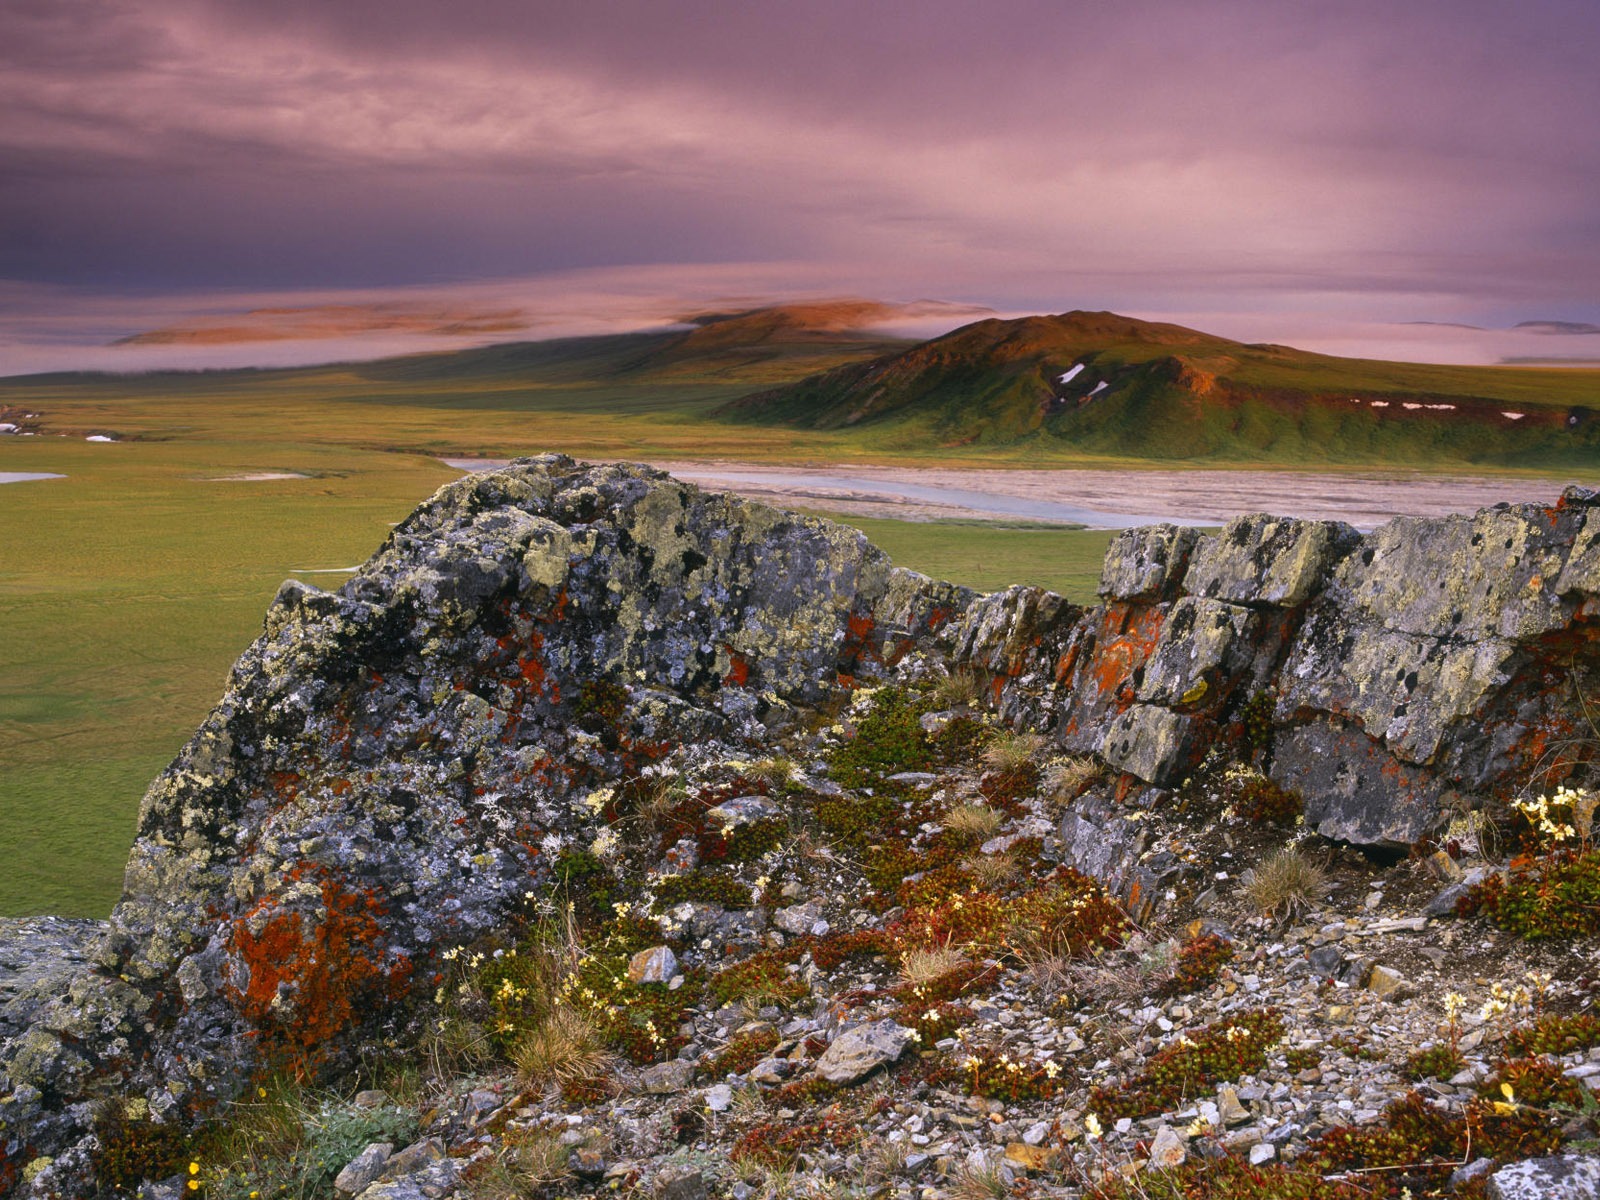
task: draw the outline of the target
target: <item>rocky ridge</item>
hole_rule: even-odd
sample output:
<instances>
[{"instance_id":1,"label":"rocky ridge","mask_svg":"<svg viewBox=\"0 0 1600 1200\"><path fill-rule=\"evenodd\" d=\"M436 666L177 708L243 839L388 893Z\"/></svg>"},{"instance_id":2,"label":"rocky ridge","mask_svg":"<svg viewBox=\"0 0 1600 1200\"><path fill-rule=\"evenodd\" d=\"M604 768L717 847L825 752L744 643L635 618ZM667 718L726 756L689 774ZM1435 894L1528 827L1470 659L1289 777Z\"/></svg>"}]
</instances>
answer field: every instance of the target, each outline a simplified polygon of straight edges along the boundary
<instances>
[{"instance_id":1,"label":"rocky ridge","mask_svg":"<svg viewBox=\"0 0 1600 1200\"><path fill-rule=\"evenodd\" d=\"M647 891L662 872L693 875L702 846L634 844L648 781L681 780L719 816L724 856L740 827L806 834L826 801L856 811L886 793L934 828L957 798L986 797L1007 824L973 853L1021 855L1020 878L1048 882L1066 868L1101 882L1147 927L1209 913L1225 820L1197 796L1220 795L1223 760L1250 760L1274 785L1303 795L1306 826L1333 841L1383 849L1409 846L1531 781L1584 725L1575 685L1594 656L1589 619L1600 579L1592 496L1573 490L1557 508L1504 508L1433 522L1396 522L1365 537L1340 524L1244 517L1213 538L1166 526L1129 532L1108 553L1101 605L1086 611L1033 588L981 596L898 570L854 532L701 491L641 468L583 467L553 455L452 485L421 508L338 594L286 584L216 711L146 797L123 899L104 929L11 923L6 945L30 937L33 952L0 956L5 1107L0 1183L34 1196L89 1194L105 1098L138 1096L155 1124L192 1122L234 1099L269 1067L332 1071L417 1038L454 951L534 919L554 884L571 884L579 845L612 877ZM843 786L825 756L854 726L828 724L841 704L891 680L918 688L953 673L973 680L992 720L1048 735L1037 755L1078 753L1104 770L1068 795L1041 796L1038 778L998 801L982 777L944 767L886 783L871 762ZM858 874L820 883L789 840L756 854L748 905L651 896L649 909L690 970L841 927L864 934L897 928L893 911L840 904L839 895L868 895ZM774 1022L791 1064L819 1056L878 1003L833 1004L840 994L885 991L901 942L866 942L883 961L858 981L795 958L814 1012ZM1326 1102L1264 1090L1259 1144L1288 1149L1344 1112L1365 1117L1394 1086L1349 1081ZM998 1027L1091 1046L1046 996L1029 1012L1018 965L999 952L988 1003ZM1230 928L1236 961L1276 963L1373 935L1362 911L1268 938ZM1212 1001L1140 1005L1124 1014L1135 1062L1151 1027L1181 1026L1264 987L1262 972L1238 972ZM800 762L799 789L750 789L735 764L780 748ZM899 879L869 843L852 866L889 900L919 864L908 856ZM717 1006L688 1017L677 1053L709 1054L726 1019ZM1422 990L1414 1014L1394 1017L1399 1037L1439 1024ZM1073 1104L1038 1109L1062 1149ZM1322 1046L1330 1035L1289 1015L1287 1036ZM1281 983L1294 996L1331 973L1295 969ZM920 713L937 730L973 718L958 708ZM523 1095L500 1122L547 1120ZM480 1123L468 1115L443 1131L445 1150ZM794 895L770 894L772 868L792 871ZM925 830L901 830L908 854L933 848ZM1360 994L1373 972L1355 968L1342 981ZM1378 928L1399 945L1422 927ZM959 1095L958 1079L916 1086ZM926 1158L947 1173L956 1150Z\"/></svg>"}]
</instances>

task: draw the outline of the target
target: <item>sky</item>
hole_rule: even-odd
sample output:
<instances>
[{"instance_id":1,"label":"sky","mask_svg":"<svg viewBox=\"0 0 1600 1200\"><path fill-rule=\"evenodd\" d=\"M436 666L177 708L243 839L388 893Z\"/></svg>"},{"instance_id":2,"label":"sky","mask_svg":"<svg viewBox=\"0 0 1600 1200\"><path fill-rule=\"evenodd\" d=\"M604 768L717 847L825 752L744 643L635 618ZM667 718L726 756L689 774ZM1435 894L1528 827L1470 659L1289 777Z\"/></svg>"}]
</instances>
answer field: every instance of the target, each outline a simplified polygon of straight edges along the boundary
<instances>
[{"instance_id":1,"label":"sky","mask_svg":"<svg viewBox=\"0 0 1600 1200\"><path fill-rule=\"evenodd\" d=\"M985 0L559 0L0 0L0 369L256 360L508 338L502 314L533 336L663 321L697 306L833 295L938 299L1010 313L1105 308L1310 347L1471 361L1518 353L1600 358L1600 335L1500 334L1522 320L1600 321L1600 4L1593 0ZM223 323L259 307L327 309L378 315L305 336L106 346L141 330ZM1490 326L1485 336L1415 321Z\"/></svg>"}]
</instances>

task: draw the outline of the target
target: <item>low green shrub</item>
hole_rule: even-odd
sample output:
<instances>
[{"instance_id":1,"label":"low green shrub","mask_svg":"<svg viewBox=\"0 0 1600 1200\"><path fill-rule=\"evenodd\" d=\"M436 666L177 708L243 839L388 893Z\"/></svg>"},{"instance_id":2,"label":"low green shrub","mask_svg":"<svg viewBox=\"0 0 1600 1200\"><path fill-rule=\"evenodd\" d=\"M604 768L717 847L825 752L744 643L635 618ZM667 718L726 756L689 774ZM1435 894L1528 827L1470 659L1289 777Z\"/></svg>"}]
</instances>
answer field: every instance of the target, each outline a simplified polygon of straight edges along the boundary
<instances>
[{"instance_id":1,"label":"low green shrub","mask_svg":"<svg viewBox=\"0 0 1600 1200\"><path fill-rule=\"evenodd\" d=\"M1284 1026L1280 1013L1269 1008L1227 1018L1175 1039L1149 1057L1143 1072L1121 1087L1096 1086L1090 1093L1090 1109L1103 1119L1127 1117L1138 1119L1170 1110L1185 1099L1222 1082L1235 1080L1244 1074L1264 1068L1268 1050L1283 1038Z\"/></svg>"},{"instance_id":2,"label":"low green shrub","mask_svg":"<svg viewBox=\"0 0 1600 1200\"><path fill-rule=\"evenodd\" d=\"M1459 915L1481 915L1498 927L1529 940L1581 937L1600 931L1600 850L1557 850L1544 857L1518 859L1509 875L1493 875L1473 887L1457 902Z\"/></svg>"}]
</instances>

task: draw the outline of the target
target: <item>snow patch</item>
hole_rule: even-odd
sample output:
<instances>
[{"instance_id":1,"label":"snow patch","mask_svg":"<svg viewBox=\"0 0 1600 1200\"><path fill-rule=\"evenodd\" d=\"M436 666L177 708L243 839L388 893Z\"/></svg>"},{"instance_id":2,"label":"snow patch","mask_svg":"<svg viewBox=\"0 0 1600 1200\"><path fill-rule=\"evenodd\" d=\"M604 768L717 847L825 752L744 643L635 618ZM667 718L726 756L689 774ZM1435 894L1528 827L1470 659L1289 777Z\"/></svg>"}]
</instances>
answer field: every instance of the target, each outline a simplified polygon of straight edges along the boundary
<instances>
[{"instance_id":1,"label":"snow patch","mask_svg":"<svg viewBox=\"0 0 1600 1200\"><path fill-rule=\"evenodd\" d=\"M1501 415L1509 420L1515 421L1523 419L1526 415L1525 413L1512 411L1502 411Z\"/></svg>"},{"instance_id":2,"label":"snow patch","mask_svg":"<svg viewBox=\"0 0 1600 1200\"><path fill-rule=\"evenodd\" d=\"M1376 408L1386 408L1390 406L1390 402L1374 400L1370 402L1371 407Z\"/></svg>"},{"instance_id":3,"label":"snow patch","mask_svg":"<svg viewBox=\"0 0 1600 1200\"><path fill-rule=\"evenodd\" d=\"M1058 378L1058 383L1065 384L1070 382L1085 369L1086 364L1080 363L1075 365Z\"/></svg>"},{"instance_id":4,"label":"snow patch","mask_svg":"<svg viewBox=\"0 0 1600 1200\"><path fill-rule=\"evenodd\" d=\"M104 435L90 435L84 439L88 442L105 443L113 443L117 441L116 438Z\"/></svg>"},{"instance_id":5,"label":"snow patch","mask_svg":"<svg viewBox=\"0 0 1600 1200\"><path fill-rule=\"evenodd\" d=\"M1095 385L1088 394L1088 398L1092 398L1108 388L1110 384L1104 380Z\"/></svg>"}]
</instances>

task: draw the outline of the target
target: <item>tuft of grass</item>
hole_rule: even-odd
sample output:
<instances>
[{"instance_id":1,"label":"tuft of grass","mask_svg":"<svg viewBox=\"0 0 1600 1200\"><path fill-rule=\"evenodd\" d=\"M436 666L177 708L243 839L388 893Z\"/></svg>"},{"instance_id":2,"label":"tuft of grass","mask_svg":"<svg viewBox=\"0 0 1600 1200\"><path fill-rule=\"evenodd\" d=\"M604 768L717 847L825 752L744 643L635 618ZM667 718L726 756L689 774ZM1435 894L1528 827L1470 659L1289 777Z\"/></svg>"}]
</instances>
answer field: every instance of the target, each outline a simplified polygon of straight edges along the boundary
<instances>
[{"instance_id":1,"label":"tuft of grass","mask_svg":"<svg viewBox=\"0 0 1600 1200\"><path fill-rule=\"evenodd\" d=\"M1006 1200L1010 1193L1010 1189L1001 1172L999 1163L985 1159L980 1165L969 1161L961 1165L951 1177L947 1193L952 1200Z\"/></svg>"},{"instance_id":2,"label":"tuft of grass","mask_svg":"<svg viewBox=\"0 0 1600 1200\"><path fill-rule=\"evenodd\" d=\"M216 1200L244 1200L252 1195L269 1196L283 1200L315 1200L333 1194L332 1183L338 1172L372 1142L410 1143L417 1133L416 1114L390 1106L371 1109L358 1108L337 1095L312 1092L290 1077L279 1077L258 1086L253 1097L228 1108L224 1119L195 1151L197 1191Z\"/></svg>"},{"instance_id":3,"label":"tuft of grass","mask_svg":"<svg viewBox=\"0 0 1600 1200\"><path fill-rule=\"evenodd\" d=\"M752 762L741 772L749 779L764 784L775 793L791 785L795 770L795 764L788 756L772 755Z\"/></svg>"},{"instance_id":4,"label":"tuft of grass","mask_svg":"<svg viewBox=\"0 0 1600 1200\"><path fill-rule=\"evenodd\" d=\"M1106 776L1107 769L1104 763L1090 755L1062 757L1052 761L1045 771L1045 783L1047 794L1057 804L1068 804Z\"/></svg>"},{"instance_id":5,"label":"tuft of grass","mask_svg":"<svg viewBox=\"0 0 1600 1200\"><path fill-rule=\"evenodd\" d=\"M949 946L907 950L901 958L900 977L905 986L916 987L948 975L959 968L967 966L971 960L963 951Z\"/></svg>"},{"instance_id":6,"label":"tuft of grass","mask_svg":"<svg viewBox=\"0 0 1600 1200\"><path fill-rule=\"evenodd\" d=\"M986 841L998 832L1003 822L1002 814L987 805L967 803L952 808L940 821L943 828L955 834L978 841Z\"/></svg>"},{"instance_id":7,"label":"tuft of grass","mask_svg":"<svg viewBox=\"0 0 1600 1200\"><path fill-rule=\"evenodd\" d=\"M975 706L982 700L985 690L982 678L977 671L969 667L963 667L951 672L938 682L932 693L933 703L941 709Z\"/></svg>"},{"instance_id":8,"label":"tuft of grass","mask_svg":"<svg viewBox=\"0 0 1600 1200\"><path fill-rule=\"evenodd\" d=\"M638 788L639 796L628 819L652 835L659 835L669 827L677 810L689 797L688 789L680 779L662 776L639 781Z\"/></svg>"},{"instance_id":9,"label":"tuft of grass","mask_svg":"<svg viewBox=\"0 0 1600 1200\"><path fill-rule=\"evenodd\" d=\"M994 854L973 854L963 859L960 864L962 870L972 877L984 890L995 890L1013 881L1020 875L1021 865L1017 855L1008 851Z\"/></svg>"},{"instance_id":10,"label":"tuft of grass","mask_svg":"<svg viewBox=\"0 0 1600 1200\"><path fill-rule=\"evenodd\" d=\"M1046 744L1046 739L1039 735L1030 733L1006 733L996 738L984 751L984 761L989 768L1003 774L1011 774L1033 763L1042 752Z\"/></svg>"},{"instance_id":11,"label":"tuft of grass","mask_svg":"<svg viewBox=\"0 0 1600 1200\"><path fill-rule=\"evenodd\" d=\"M1287 921L1315 905L1325 893L1327 884L1325 871L1292 844L1270 853L1243 876L1244 895L1260 914L1281 921Z\"/></svg>"},{"instance_id":12,"label":"tuft of grass","mask_svg":"<svg viewBox=\"0 0 1600 1200\"><path fill-rule=\"evenodd\" d=\"M1076 960L1063 957L1042 957L1030 965L1038 986L1070 996L1079 1004L1104 1004L1134 995L1161 995L1169 992L1176 974L1178 953L1171 941L1152 940L1141 934L1130 939L1120 952Z\"/></svg>"},{"instance_id":13,"label":"tuft of grass","mask_svg":"<svg viewBox=\"0 0 1600 1200\"><path fill-rule=\"evenodd\" d=\"M557 1134L547 1129L507 1130L498 1154L482 1170L482 1174L475 1179L473 1194L485 1200L536 1200L550 1193L571 1177L571 1149L560 1142Z\"/></svg>"},{"instance_id":14,"label":"tuft of grass","mask_svg":"<svg viewBox=\"0 0 1600 1200\"><path fill-rule=\"evenodd\" d=\"M616 1056L606 1048L599 1032L588 1018L568 1005L558 1004L545 1017L524 1033L511 1049L510 1056L521 1083L537 1086L563 1088L570 1084L588 1083L606 1077L616 1064Z\"/></svg>"}]
</instances>

